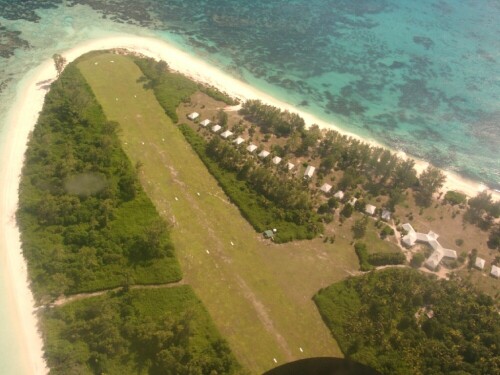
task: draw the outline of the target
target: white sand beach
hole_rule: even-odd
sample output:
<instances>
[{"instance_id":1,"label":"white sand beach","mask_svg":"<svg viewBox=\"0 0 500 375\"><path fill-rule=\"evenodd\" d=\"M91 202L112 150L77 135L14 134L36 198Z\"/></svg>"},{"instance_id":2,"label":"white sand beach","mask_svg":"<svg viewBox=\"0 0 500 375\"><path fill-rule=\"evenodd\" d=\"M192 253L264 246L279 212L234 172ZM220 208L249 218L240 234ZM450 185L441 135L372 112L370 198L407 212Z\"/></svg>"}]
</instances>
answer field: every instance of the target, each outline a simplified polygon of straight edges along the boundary
<instances>
[{"instance_id":1,"label":"white sand beach","mask_svg":"<svg viewBox=\"0 0 500 375\"><path fill-rule=\"evenodd\" d=\"M9 281L8 286L12 301L13 314L18 318L18 330L24 344L26 363L28 367L27 373L44 374L47 370L43 356L42 341L37 329L34 303L28 284L25 261L21 253L20 238L14 217L18 201L18 188L28 137L37 120L38 114L42 107L46 91L37 84L42 81L54 79L57 75L51 59L30 73L19 85L15 104L11 109L7 118L6 139L1 151L2 168L0 178L0 211L1 215L0 236L0 251L6 258L6 269L0 271L6 274ZM119 35L85 42L61 54L70 62L86 52L105 49L124 48L153 58L165 60L170 67L198 81L212 85L240 99L259 99L266 103L300 114L308 125L317 124L322 128L333 129L359 139L356 135L347 133L333 124L323 121L286 103L280 101L228 75L199 59L185 53L162 41L128 35ZM447 181L443 190L459 190L472 197L485 188L480 184L463 178L453 173L447 173ZM418 171L425 169L428 163L416 160ZM500 199L500 194L493 192L495 201ZM362 138L363 142L376 143Z\"/></svg>"}]
</instances>

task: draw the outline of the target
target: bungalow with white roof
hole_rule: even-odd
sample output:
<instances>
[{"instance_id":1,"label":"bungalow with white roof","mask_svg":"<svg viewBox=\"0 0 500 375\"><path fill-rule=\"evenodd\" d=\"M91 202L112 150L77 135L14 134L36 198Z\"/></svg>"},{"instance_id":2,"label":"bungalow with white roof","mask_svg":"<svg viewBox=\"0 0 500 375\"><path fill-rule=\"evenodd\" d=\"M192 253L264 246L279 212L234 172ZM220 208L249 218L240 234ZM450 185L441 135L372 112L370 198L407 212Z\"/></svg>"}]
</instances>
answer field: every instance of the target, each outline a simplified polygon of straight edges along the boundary
<instances>
[{"instance_id":1,"label":"bungalow with white roof","mask_svg":"<svg viewBox=\"0 0 500 375\"><path fill-rule=\"evenodd\" d=\"M500 278L500 267L493 265L492 266L491 270L490 275L497 278Z\"/></svg>"},{"instance_id":2,"label":"bungalow with white roof","mask_svg":"<svg viewBox=\"0 0 500 375\"><path fill-rule=\"evenodd\" d=\"M212 132L216 133L220 131L222 128L221 126L217 124L218 125L213 126L211 130L212 130Z\"/></svg>"},{"instance_id":3,"label":"bungalow with white roof","mask_svg":"<svg viewBox=\"0 0 500 375\"><path fill-rule=\"evenodd\" d=\"M325 193L329 193L332 188L332 186L327 183L325 183L321 186L320 190Z\"/></svg>"},{"instance_id":4,"label":"bungalow with white roof","mask_svg":"<svg viewBox=\"0 0 500 375\"><path fill-rule=\"evenodd\" d=\"M369 204L368 203L365 207L365 213L372 216L374 215L376 210L376 206Z\"/></svg>"},{"instance_id":5,"label":"bungalow with white roof","mask_svg":"<svg viewBox=\"0 0 500 375\"><path fill-rule=\"evenodd\" d=\"M187 117L189 118L189 119L194 121L196 119L200 116L199 113L195 112L190 113Z\"/></svg>"},{"instance_id":6,"label":"bungalow with white roof","mask_svg":"<svg viewBox=\"0 0 500 375\"><path fill-rule=\"evenodd\" d=\"M273 164L277 165L281 162L282 158L278 156L276 156L272 158L272 160Z\"/></svg>"},{"instance_id":7,"label":"bungalow with white roof","mask_svg":"<svg viewBox=\"0 0 500 375\"><path fill-rule=\"evenodd\" d=\"M226 139L233 135L233 133L231 131L227 130L225 131L221 134L222 139L223 138Z\"/></svg>"},{"instance_id":8,"label":"bungalow with white roof","mask_svg":"<svg viewBox=\"0 0 500 375\"><path fill-rule=\"evenodd\" d=\"M209 126L208 125L212 122L208 119L206 119L202 121L201 120L200 125L203 127Z\"/></svg>"},{"instance_id":9,"label":"bungalow with white roof","mask_svg":"<svg viewBox=\"0 0 500 375\"><path fill-rule=\"evenodd\" d=\"M258 155L259 157L263 159L267 158L270 154L271 153L265 150L262 150Z\"/></svg>"},{"instance_id":10,"label":"bungalow with white roof","mask_svg":"<svg viewBox=\"0 0 500 375\"><path fill-rule=\"evenodd\" d=\"M390 221L391 219L391 212L388 210L383 210L383 211L381 216L382 220L386 221Z\"/></svg>"},{"instance_id":11,"label":"bungalow with white roof","mask_svg":"<svg viewBox=\"0 0 500 375\"><path fill-rule=\"evenodd\" d=\"M434 251L426 261L425 264L429 269L434 270L438 266L441 261L443 257L445 257L453 259L457 259L457 254L455 250L447 249L443 248L437 240L439 235L432 231L429 231L427 234L416 232L413 228L408 222L402 225L403 229L408 233L402 237L402 242L408 247L412 247L416 242L420 242L425 243L432 247Z\"/></svg>"},{"instance_id":12,"label":"bungalow with white roof","mask_svg":"<svg viewBox=\"0 0 500 375\"><path fill-rule=\"evenodd\" d=\"M475 262L474 266L479 269L482 270L484 269L485 263L485 259L478 257L477 256Z\"/></svg>"},{"instance_id":13,"label":"bungalow with white roof","mask_svg":"<svg viewBox=\"0 0 500 375\"><path fill-rule=\"evenodd\" d=\"M344 196L344 192L340 190L338 191L334 194L334 197L340 200L342 200Z\"/></svg>"},{"instance_id":14,"label":"bungalow with white roof","mask_svg":"<svg viewBox=\"0 0 500 375\"><path fill-rule=\"evenodd\" d=\"M315 167L310 165L306 168L306 169L304 173L304 177L307 178L311 178L313 175L315 171Z\"/></svg>"},{"instance_id":15,"label":"bungalow with white roof","mask_svg":"<svg viewBox=\"0 0 500 375\"><path fill-rule=\"evenodd\" d=\"M235 144L236 142L236 145L239 145L245 141L242 137L237 137L234 141Z\"/></svg>"},{"instance_id":16,"label":"bungalow with white roof","mask_svg":"<svg viewBox=\"0 0 500 375\"><path fill-rule=\"evenodd\" d=\"M255 151L258 147L256 145L252 144L251 144L247 147L247 151L251 152L251 153Z\"/></svg>"},{"instance_id":17,"label":"bungalow with white roof","mask_svg":"<svg viewBox=\"0 0 500 375\"><path fill-rule=\"evenodd\" d=\"M291 170L296 166L292 163L288 162L287 165L287 169L290 171Z\"/></svg>"}]
</instances>

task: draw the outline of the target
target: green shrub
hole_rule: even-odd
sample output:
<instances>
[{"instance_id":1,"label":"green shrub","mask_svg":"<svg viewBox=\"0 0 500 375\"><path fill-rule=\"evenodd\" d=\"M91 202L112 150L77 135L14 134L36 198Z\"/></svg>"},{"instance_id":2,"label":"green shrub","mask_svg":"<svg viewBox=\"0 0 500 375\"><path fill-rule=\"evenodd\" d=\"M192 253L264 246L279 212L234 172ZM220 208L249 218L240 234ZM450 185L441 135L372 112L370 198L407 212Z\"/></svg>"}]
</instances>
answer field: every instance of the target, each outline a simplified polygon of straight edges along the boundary
<instances>
[{"instance_id":1,"label":"green shrub","mask_svg":"<svg viewBox=\"0 0 500 375\"><path fill-rule=\"evenodd\" d=\"M354 245L355 251L359 261L360 265L360 270L363 271L369 271L373 269L373 266L368 262L369 257L367 249L366 244L362 242L356 242Z\"/></svg>"},{"instance_id":2,"label":"green shrub","mask_svg":"<svg viewBox=\"0 0 500 375\"><path fill-rule=\"evenodd\" d=\"M404 254L400 253L375 253L369 255L367 260L369 264L374 266L395 265L404 264L406 260Z\"/></svg>"},{"instance_id":3,"label":"green shrub","mask_svg":"<svg viewBox=\"0 0 500 375\"><path fill-rule=\"evenodd\" d=\"M424 254L420 253L415 253L417 254L414 254L410 263L411 267L416 268L420 268L425 260L425 258Z\"/></svg>"},{"instance_id":4,"label":"green shrub","mask_svg":"<svg viewBox=\"0 0 500 375\"><path fill-rule=\"evenodd\" d=\"M456 205L465 204L467 200L466 195L463 194L455 191L447 191L444 197L444 201L452 205Z\"/></svg>"}]
</instances>

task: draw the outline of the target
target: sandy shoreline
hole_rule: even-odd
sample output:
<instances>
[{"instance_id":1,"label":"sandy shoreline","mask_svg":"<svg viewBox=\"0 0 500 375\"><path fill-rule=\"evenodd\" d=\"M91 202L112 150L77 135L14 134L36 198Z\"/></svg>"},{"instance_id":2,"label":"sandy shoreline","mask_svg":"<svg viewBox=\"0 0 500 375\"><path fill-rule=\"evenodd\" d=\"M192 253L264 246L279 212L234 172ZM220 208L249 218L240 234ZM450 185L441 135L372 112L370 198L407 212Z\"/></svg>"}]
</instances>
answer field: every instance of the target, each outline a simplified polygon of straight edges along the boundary
<instances>
[{"instance_id":1,"label":"sandy shoreline","mask_svg":"<svg viewBox=\"0 0 500 375\"><path fill-rule=\"evenodd\" d=\"M55 78L57 73L50 59L28 74L18 87L16 100L7 117L6 139L1 151L2 168L0 178L0 212L2 216L2 222L0 226L0 250L5 256L6 269L1 271L5 273L8 283L9 297L12 301L13 316L17 317L18 331L23 343L24 356L27 366L27 374L45 374L47 370L43 356L42 341L37 329L37 323L32 295L29 288L25 261L21 253L19 233L14 217L18 202L18 187L29 133L34 127L46 93L37 83ZM316 124L323 128L334 129L342 133L372 144L376 143L346 132L332 124L316 118L312 115L299 110L231 77L201 60L187 54L164 42L154 39L123 35L94 40L79 45L62 54L68 61L72 61L84 53L94 50L118 48L125 48L158 59L163 59L174 69L198 81L212 85L240 99L259 99L266 103L301 114L307 125ZM447 181L443 190L459 190L472 197L485 188L480 184L466 179L447 171ZM429 163L416 160L417 171L424 170ZM500 199L500 193L493 192L495 201Z\"/></svg>"}]
</instances>

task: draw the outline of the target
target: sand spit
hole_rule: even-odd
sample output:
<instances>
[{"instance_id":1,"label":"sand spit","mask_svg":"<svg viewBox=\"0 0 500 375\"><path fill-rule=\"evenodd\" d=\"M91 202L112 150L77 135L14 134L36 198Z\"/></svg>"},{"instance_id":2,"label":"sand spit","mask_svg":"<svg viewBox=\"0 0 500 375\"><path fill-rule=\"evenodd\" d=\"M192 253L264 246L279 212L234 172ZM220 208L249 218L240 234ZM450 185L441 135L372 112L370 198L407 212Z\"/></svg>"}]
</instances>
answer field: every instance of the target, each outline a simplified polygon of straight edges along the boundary
<instances>
[{"instance_id":1,"label":"sand spit","mask_svg":"<svg viewBox=\"0 0 500 375\"><path fill-rule=\"evenodd\" d=\"M19 83L16 100L7 117L6 139L1 151L2 168L0 172L0 211L1 215L0 236L0 254L5 257L5 269L1 271L7 276L10 304L23 345L23 356L26 360L28 374L43 374L48 372L43 356L42 340L37 328L36 308L29 286L25 261L21 252L20 236L15 220L15 213L18 203L18 189L24 156L30 131L33 129L43 105L47 84L57 77L52 61L48 60L31 72ZM278 100L226 74L203 61L184 52L160 40L120 34L120 35L88 41L62 54L69 62L89 51L111 49L125 49L157 59L165 60L170 67L196 80L216 87L240 99L259 99L274 106L297 113L303 117L307 125L316 124L322 128L335 130L374 145L379 145L374 142L349 133L306 112L298 110L291 105ZM482 184L461 177L456 174L447 172L447 181L443 190L459 190L472 197L485 188ZM427 167L428 163L416 160L417 170L421 171ZM493 192L495 201L500 199L500 193Z\"/></svg>"}]
</instances>

